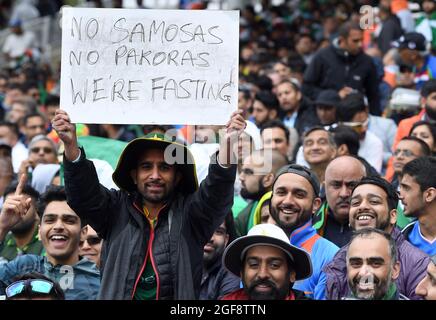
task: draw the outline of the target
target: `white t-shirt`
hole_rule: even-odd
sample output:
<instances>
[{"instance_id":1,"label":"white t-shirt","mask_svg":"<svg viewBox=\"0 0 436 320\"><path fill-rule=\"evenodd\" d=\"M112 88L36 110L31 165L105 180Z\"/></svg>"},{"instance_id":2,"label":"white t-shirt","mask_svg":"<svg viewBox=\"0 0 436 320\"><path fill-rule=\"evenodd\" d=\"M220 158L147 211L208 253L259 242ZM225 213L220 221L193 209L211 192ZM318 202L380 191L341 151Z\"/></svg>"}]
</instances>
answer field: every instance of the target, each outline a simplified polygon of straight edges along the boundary
<instances>
[{"instance_id":1,"label":"white t-shirt","mask_svg":"<svg viewBox=\"0 0 436 320\"><path fill-rule=\"evenodd\" d=\"M359 156L363 158L380 173L382 168L383 158L383 144L381 140L375 135L371 131L366 131L365 138L362 140L360 140L360 147L358 153Z\"/></svg>"},{"instance_id":2,"label":"white t-shirt","mask_svg":"<svg viewBox=\"0 0 436 320\"><path fill-rule=\"evenodd\" d=\"M22 35L17 35L13 33L8 35L3 46L3 52L9 54L10 57L15 58L19 57L23 55L27 49L32 48L37 48L37 43L36 38L34 33L28 31L24 31Z\"/></svg>"},{"instance_id":3,"label":"white t-shirt","mask_svg":"<svg viewBox=\"0 0 436 320\"><path fill-rule=\"evenodd\" d=\"M14 173L18 173L21 164L23 160L25 160L29 157L29 153L28 150L23 143L19 142L18 141L12 149L12 154L11 152L12 158L12 162Z\"/></svg>"}]
</instances>

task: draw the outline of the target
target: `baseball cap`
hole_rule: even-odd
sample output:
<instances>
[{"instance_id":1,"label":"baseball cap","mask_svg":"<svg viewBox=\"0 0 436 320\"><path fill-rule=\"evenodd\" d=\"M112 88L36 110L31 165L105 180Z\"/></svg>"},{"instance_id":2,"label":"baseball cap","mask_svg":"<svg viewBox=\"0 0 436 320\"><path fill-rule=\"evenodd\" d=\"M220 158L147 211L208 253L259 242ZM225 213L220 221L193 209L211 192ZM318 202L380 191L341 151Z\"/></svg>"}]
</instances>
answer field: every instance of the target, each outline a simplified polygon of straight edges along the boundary
<instances>
[{"instance_id":1,"label":"baseball cap","mask_svg":"<svg viewBox=\"0 0 436 320\"><path fill-rule=\"evenodd\" d=\"M274 185L279 177L284 174L289 173L293 173L301 176L308 180L312 187L314 191L315 197L318 197L320 190L320 184L318 179L314 172L313 172L308 168L304 166L296 164L289 164L279 169L276 174L273 184L273 188L274 190Z\"/></svg>"},{"instance_id":2,"label":"baseball cap","mask_svg":"<svg viewBox=\"0 0 436 320\"><path fill-rule=\"evenodd\" d=\"M399 49L408 49L420 51L427 51L426 40L424 36L420 33L416 32L410 32L401 37L395 42L394 43L394 47L398 48Z\"/></svg>"}]
</instances>

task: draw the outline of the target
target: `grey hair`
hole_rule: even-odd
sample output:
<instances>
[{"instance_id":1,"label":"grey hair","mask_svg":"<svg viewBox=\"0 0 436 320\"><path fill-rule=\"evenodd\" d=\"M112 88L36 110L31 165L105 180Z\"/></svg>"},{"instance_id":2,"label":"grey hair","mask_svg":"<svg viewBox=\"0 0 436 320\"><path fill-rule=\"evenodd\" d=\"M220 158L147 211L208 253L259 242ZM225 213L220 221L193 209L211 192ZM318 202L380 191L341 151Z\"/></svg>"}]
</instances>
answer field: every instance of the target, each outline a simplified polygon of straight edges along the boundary
<instances>
[{"instance_id":1,"label":"grey hair","mask_svg":"<svg viewBox=\"0 0 436 320\"><path fill-rule=\"evenodd\" d=\"M46 136L42 134L39 134L32 138L32 139L29 144L29 153L33 146L38 142L42 140L47 141L52 145L53 149L55 154L57 154L57 147L55 143L49 138Z\"/></svg>"},{"instance_id":2,"label":"grey hair","mask_svg":"<svg viewBox=\"0 0 436 320\"><path fill-rule=\"evenodd\" d=\"M372 234L377 234L381 236L387 240L389 244L389 251L391 258L392 265L394 265L397 261L398 257L397 252L397 247L395 241L391 236L390 234L384 231L374 228L364 228L354 232L349 243L349 245L357 238L369 238ZM347 251L347 262L348 260L348 249Z\"/></svg>"}]
</instances>

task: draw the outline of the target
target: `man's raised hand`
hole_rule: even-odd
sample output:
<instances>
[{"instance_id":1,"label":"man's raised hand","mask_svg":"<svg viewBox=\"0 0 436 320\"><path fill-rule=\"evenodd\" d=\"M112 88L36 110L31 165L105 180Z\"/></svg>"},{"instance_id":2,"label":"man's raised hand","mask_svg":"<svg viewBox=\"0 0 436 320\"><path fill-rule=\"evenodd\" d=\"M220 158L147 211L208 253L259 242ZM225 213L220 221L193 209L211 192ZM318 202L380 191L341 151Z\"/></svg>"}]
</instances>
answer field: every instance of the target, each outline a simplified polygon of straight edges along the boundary
<instances>
[{"instance_id":1,"label":"man's raised hand","mask_svg":"<svg viewBox=\"0 0 436 320\"><path fill-rule=\"evenodd\" d=\"M238 143L240 136L244 130L246 126L246 122L242 115L243 111L239 110L234 112L233 112L230 119L227 123L225 127L224 134L220 138L220 144L219 161L222 165L226 166L230 166L231 163L236 163L237 155L234 154L233 150L234 150L233 146Z\"/></svg>"},{"instance_id":2,"label":"man's raised hand","mask_svg":"<svg viewBox=\"0 0 436 320\"><path fill-rule=\"evenodd\" d=\"M72 124L69 115L63 110L59 108L56 112L55 116L52 121L52 126L57 133L60 139L63 141L65 149L65 155L68 160L72 161L76 159L80 154L80 150L78 149L76 132L76 128L74 124Z\"/></svg>"},{"instance_id":3,"label":"man's raised hand","mask_svg":"<svg viewBox=\"0 0 436 320\"><path fill-rule=\"evenodd\" d=\"M22 193L27 180L27 174L22 174L16 189L15 193L8 195L3 205L0 215L0 240L3 240L5 236L9 230L21 221L28 211L30 207L31 203L31 199L29 196Z\"/></svg>"}]
</instances>

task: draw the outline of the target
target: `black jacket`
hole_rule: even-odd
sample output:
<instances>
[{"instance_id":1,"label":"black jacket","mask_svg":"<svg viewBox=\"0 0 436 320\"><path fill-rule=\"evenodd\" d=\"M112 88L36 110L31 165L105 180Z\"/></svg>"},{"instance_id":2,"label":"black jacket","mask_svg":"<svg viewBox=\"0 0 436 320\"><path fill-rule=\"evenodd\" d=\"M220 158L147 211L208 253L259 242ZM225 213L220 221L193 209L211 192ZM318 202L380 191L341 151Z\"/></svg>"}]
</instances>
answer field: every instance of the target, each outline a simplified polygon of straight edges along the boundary
<instances>
[{"instance_id":1,"label":"black jacket","mask_svg":"<svg viewBox=\"0 0 436 320\"><path fill-rule=\"evenodd\" d=\"M300 103L298 110L297 118L296 118L294 127L297 131L299 135L299 138L309 129L314 126L320 125L320 122L317 116L315 107L310 101L310 100L305 97L303 97ZM287 115L281 110L279 116L281 121L284 121Z\"/></svg>"},{"instance_id":2,"label":"black jacket","mask_svg":"<svg viewBox=\"0 0 436 320\"><path fill-rule=\"evenodd\" d=\"M320 91L327 89L339 90L346 86L353 88L367 96L371 114L376 115L380 115L379 83L380 81L378 77L375 64L369 56L362 52L355 56L350 55L345 51L333 45L322 49L316 54L311 63L305 71L303 85L303 93L315 101Z\"/></svg>"},{"instance_id":3,"label":"black jacket","mask_svg":"<svg viewBox=\"0 0 436 320\"><path fill-rule=\"evenodd\" d=\"M384 56L392 47L392 42L400 38L403 33L400 20L395 14L390 16L387 20L382 23L382 28L377 38L377 45Z\"/></svg>"},{"instance_id":4,"label":"black jacket","mask_svg":"<svg viewBox=\"0 0 436 320\"><path fill-rule=\"evenodd\" d=\"M203 248L215 230L224 220L225 216L231 209L233 202L233 187L236 174L236 164L227 169L217 164L210 164L208 177L203 181L197 192L186 196L177 193L169 203L166 210L160 212L153 232L141 209L141 198L137 193L129 194L124 191L109 190L99 184L97 175L93 163L85 158L85 154L82 148L82 156L76 164L64 159L65 177L65 186L69 205L85 222L90 224L104 239L101 270L102 278L98 299L131 299L134 294L134 289L146 261L146 254L150 239L152 239L152 254L157 276L157 294L159 299L197 299L199 295L202 270ZM213 158L211 163L218 163Z\"/></svg>"},{"instance_id":5,"label":"black jacket","mask_svg":"<svg viewBox=\"0 0 436 320\"><path fill-rule=\"evenodd\" d=\"M200 300L219 300L225 295L239 289L241 280L226 269L222 264L222 255L220 255L207 272L203 274L201 285Z\"/></svg>"},{"instance_id":6,"label":"black jacket","mask_svg":"<svg viewBox=\"0 0 436 320\"><path fill-rule=\"evenodd\" d=\"M305 131L306 131L314 126L321 125L316 112L315 106L307 98L303 97L299 107L297 116L295 124L295 128L301 138Z\"/></svg>"}]
</instances>

